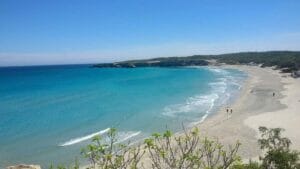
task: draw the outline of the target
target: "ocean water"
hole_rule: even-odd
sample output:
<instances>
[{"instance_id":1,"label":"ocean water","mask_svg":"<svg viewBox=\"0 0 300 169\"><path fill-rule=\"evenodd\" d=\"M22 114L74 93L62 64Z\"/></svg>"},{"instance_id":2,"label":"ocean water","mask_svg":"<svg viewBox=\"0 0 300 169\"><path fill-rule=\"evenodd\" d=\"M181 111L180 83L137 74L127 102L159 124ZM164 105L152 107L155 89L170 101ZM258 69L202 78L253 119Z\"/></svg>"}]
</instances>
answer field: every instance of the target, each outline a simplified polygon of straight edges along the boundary
<instances>
[{"instance_id":1,"label":"ocean water","mask_svg":"<svg viewBox=\"0 0 300 169\"><path fill-rule=\"evenodd\" d=\"M205 67L168 68L105 69L91 68L87 65L79 65L75 66L56 66L0 68L0 168L9 165L20 163L34 163L47 167L51 164L68 164L76 157L80 157L80 149L90 142L91 138L96 135L104 135L110 127L116 127L118 131L119 142L135 141L140 140L155 132L161 132L167 129L178 131L182 130L182 125L189 127L202 121L209 115L213 114L219 107L232 101L237 95L243 82L247 75L243 72L232 69L224 69Z\"/></svg>"}]
</instances>

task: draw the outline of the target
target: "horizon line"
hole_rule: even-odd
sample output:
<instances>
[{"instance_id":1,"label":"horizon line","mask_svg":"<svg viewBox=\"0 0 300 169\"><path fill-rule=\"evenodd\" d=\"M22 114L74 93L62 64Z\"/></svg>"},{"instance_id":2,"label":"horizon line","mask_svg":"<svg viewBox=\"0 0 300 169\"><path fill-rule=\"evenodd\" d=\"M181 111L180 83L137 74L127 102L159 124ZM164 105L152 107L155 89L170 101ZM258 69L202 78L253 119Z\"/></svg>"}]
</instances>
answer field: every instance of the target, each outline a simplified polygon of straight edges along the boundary
<instances>
[{"instance_id":1,"label":"horizon line","mask_svg":"<svg viewBox=\"0 0 300 169\"><path fill-rule=\"evenodd\" d=\"M44 64L20 65L13 65L1 66L0 64L0 68L4 68L21 67L34 67L53 66L74 66L85 65L89 65L105 63L113 63L126 61L141 60L145 60L161 58L165 58L180 57L200 56L215 56L232 54L247 53L258 53L277 52L300 52L300 50L261 50L253 51L255 50L250 51L250 50L248 51L229 52L228 52L212 54L198 54L179 56L174 56L176 55L170 56L154 57L144 58L138 59L140 58L134 59L126 59L118 61L102 62L91 62L83 63L85 62L79 63L66 63L48 64Z\"/></svg>"}]
</instances>

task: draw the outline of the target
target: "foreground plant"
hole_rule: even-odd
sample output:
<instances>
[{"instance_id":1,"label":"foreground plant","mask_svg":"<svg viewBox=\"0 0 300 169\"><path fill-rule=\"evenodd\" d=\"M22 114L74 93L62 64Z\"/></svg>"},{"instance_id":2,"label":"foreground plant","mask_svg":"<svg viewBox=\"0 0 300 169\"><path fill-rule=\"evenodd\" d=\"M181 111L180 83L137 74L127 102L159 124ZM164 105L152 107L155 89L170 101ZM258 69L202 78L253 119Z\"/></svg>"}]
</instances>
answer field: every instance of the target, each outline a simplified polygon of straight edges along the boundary
<instances>
[{"instance_id":1,"label":"foreground plant","mask_svg":"<svg viewBox=\"0 0 300 169\"><path fill-rule=\"evenodd\" d=\"M247 164L240 164L236 165L231 169L300 169L299 157L300 153L298 151L292 150L290 148L291 143L290 139L281 136L283 130L285 129L279 128L273 128L259 127L259 131L261 134L261 138L258 140L261 150L263 150L263 154L264 155L260 156L260 162L253 162L251 161Z\"/></svg>"},{"instance_id":2,"label":"foreground plant","mask_svg":"<svg viewBox=\"0 0 300 169\"><path fill-rule=\"evenodd\" d=\"M93 138L92 143L82 150L83 156L88 159L90 163L89 168L106 169L135 169L139 168L168 169L300 169L299 156L299 152L290 150L291 141L287 138L281 136L282 129L279 128L269 129L265 127L260 127L261 138L258 141L260 148L264 151L264 155L260 157L260 161L249 161L249 163L242 163L238 154L238 150L240 146L239 142L231 146L225 147L217 140L211 140L205 137L201 137L197 127L188 132L186 131L181 135L173 135L171 131L168 130L162 134L158 133L154 133L151 137L144 140L144 146L131 146L129 143L125 144L119 144L116 135L116 129L112 128L107 134L107 140L103 139L99 136ZM68 168L78 169L78 162L75 165ZM68 167L58 166L59 169L65 169Z\"/></svg>"},{"instance_id":3,"label":"foreground plant","mask_svg":"<svg viewBox=\"0 0 300 169\"><path fill-rule=\"evenodd\" d=\"M79 169L80 167L79 166L79 162L77 158L76 158L73 164L72 164L67 167L64 165L59 165L55 167L54 165L50 165L49 169Z\"/></svg>"},{"instance_id":4,"label":"foreground plant","mask_svg":"<svg viewBox=\"0 0 300 169\"><path fill-rule=\"evenodd\" d=\"M141 149L141 146L129 146L129 143L125 145L126 144L119 144L116 135L116 129L112 128L107 132L108 141L103 140L100 136L93 137L92 144L89 144L86 148L82 149L81 154L82 152L83 156L89 160L91 164L90 168L105 169L125 169L129 168L132 169L136 169L145 151Z\"/></svg>"},{"instance_id":5,"label":"foreground plant","mask_svg":"<svg viewBox=\"0 0 300 169\"><path fill-rule=\"evenodd\" d=\"M299 156L299 152L294 150L290 150L291 141L287 138L281 136L281 132L285 130L279 128L275 128L269 129L265 127L259 127L259 130L261 134L261 139L258 140L261 149L265 151L265 156L259 158L262 160L262 168L269 169L300 169Z\"/></svg>"},{"instance_id":6,"label":"foreground plant","mask_svg":"<svg viewBox=\"0 0 300 169\"><path fill-rule=\"evenodd\" d=\"M210 140L207 138L201 139L199 132L197 127L190 132L184 132L184 135L176 136L172 136L171 131L167 131L161 135L157 133L153 134L152 137L145 140L146 147L150 155L149 154L152 164L152 168L161 169L185 169L189 168L218 169L226 169L230 167L234 162L239 160L239 156L237 154L238 148L239 150L240 143L236 143L234 146L230 146L226 149L216 140Z\"/></svg>"}]
</instances>

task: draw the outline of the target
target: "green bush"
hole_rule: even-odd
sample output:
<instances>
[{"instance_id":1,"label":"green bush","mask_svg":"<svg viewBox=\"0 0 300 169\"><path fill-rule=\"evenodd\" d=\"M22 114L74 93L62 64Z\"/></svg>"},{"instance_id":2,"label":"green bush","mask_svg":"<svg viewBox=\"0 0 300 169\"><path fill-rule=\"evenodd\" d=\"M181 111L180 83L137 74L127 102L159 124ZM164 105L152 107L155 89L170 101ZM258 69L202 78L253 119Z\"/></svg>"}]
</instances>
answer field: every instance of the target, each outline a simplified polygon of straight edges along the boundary
<instances>
[{"instance_id":1,"label":"green bush","mask_svg":"<svg viewBox=\"0 0 300 169\"><path fill-rule=\"evenodd\" d=\"M145 140L147 151L150 155L151 163L152 168L161 169L172 169L199 168L212 169L216 168L225 169L232 165L232 164L240 159L237 153L240 143L237 143L233 146L229 146L228 148L224 148L224 146L216 140L210 140L207 138L201 138L197 128L196 128L189 132L185 132L184 135L172 136L172 132L167 131L161 135L159 134L153 134L152 137Z\"/></svg>"},{"instance_id":2,"label":"green bush","mask_svg":"<svg viewBox=\"0 0 300 169\"><path fill-rule=\"evenodd\" d=\"M232 169L263 169L261 165L257 162L253 162L251 161L247 164L236 164L229 168Z\"/></svg>"},{"instance_id":3,"label":"green bush","mask_svg":"<svg viewBox=\"0 0 300 169\"><path fill-rule=\"evenodd\" d=\"M281 136L281 132L284 130L280 128L267 129L269 128L263 127L259 127L259 130L261 134L261 139L258 140L261 149L265 151L265 155L259 158L262 160L262 167L268 169L268 168L285 169L300 169L299 156L299 152L290 150L291 141L287 138Z\"/></svg>"},{"instance_id":4,"label":"green bush","mask_svg":"<svg viewBox=\"0 0 300 169\"><path fill-rule=\"evenodd\" d=\"M115 128L111 128L108 132L107 136L108 138L108 142L104 141L100 136L93 137L92 144L87 145L87 147L82 149L81 154L82 152L83 156L89 160L91 165L90 166L91 168L108 169L126 169L124 168L136 169L140 161L142 156L144 155L145 151L141 149L141 146L129 146L129 144L122 144L118 143L118 141L116 137L116 130Z\"/></svg>"},{"instance_id":5,"label":"green bush","mask_svg":"<svg viewBox=\"0 0 300 169\"><path fill-rule=\"evenodd\" d=\"M205 137L201 137L197 127L180 135L174 135L168 130L162 134L158 133L154 133L151 137L145 139L142 145L119 144L116 136L118 132L112 127L107 134L107 140L99 136L93 138L92 143L82 149L82 154L90 163L89 168L94 169L133 169L142 168L165 169L300 169L299 156L299 152L290 150L291 141L287 138L281 136L282 128L273 128L269 129L265 127L258 127L262 137L258 141L260 147L263 151L264 155L260 157L260 161L246 163L242 163L238 154L238 150L240 146L239 142L233 145L226 147L221 144L218 140L211 140ZM76 161L74 166L67 167L61 166L57 166L58 169L78 169L80 164ZM146 158L147 164L143 163Z\"/></svg>"}]
</instances>

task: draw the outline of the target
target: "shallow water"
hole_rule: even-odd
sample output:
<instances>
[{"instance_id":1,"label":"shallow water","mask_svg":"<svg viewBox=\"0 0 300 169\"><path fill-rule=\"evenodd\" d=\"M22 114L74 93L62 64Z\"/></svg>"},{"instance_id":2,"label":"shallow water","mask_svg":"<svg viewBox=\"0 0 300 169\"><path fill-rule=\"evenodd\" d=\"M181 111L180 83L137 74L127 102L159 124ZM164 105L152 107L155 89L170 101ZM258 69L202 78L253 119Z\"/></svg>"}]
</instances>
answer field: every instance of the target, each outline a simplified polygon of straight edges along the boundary
<instances>
[{"instance_id":1,"label":"shallow water","mask_svg":"<svg viewBox=\"0 0 300 169\"><path fill-rule=\"evenodd\" d=\"M177 132L182 128L181 124L188 126L202 121L219 107L231 101L237 94L246 75L242 72L231 69L221 69L205 67L171 68L103 69L91 68L86 65L78 66L55 66L33 67L0 68L0 167L18 163L33 163L48 167L50 163L63 163L67 164L80 154L80 148L87 144L93 136L105 134L110 127L118 127L120 141L137 140L148 136L153 132L161 132L167 128Z\"/></svg>"}]
</instances>

